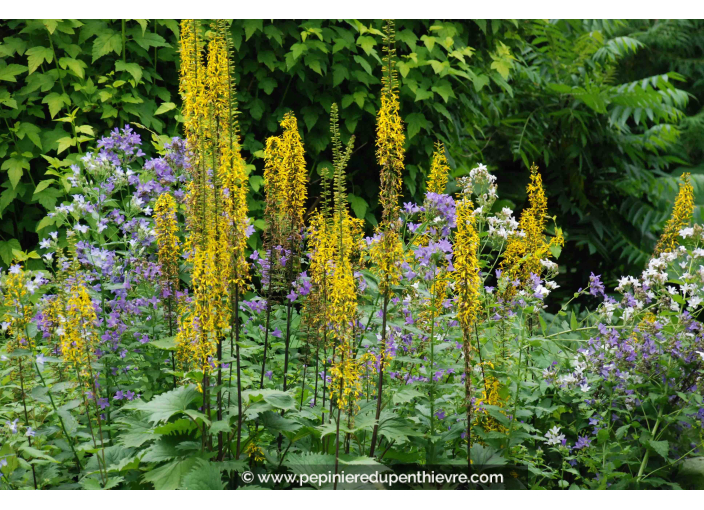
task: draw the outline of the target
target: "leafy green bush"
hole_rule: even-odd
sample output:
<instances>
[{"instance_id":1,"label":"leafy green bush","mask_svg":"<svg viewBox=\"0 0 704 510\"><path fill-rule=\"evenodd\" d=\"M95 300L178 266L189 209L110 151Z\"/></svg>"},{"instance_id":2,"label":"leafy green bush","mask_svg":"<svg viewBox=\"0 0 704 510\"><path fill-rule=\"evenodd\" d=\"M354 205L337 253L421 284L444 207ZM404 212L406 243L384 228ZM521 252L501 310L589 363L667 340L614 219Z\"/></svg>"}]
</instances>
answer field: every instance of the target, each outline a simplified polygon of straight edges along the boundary
<instances>
[{"instance_id":1,"label":"leafy green bush","mask_svg":"<svg viewBox=\"0 0 704 510\"><path fill-rule=\"evenodd\" d=\"M179 125L173 120L178 111L175 84L177 80L175 44L178 40L178 24L173 20L154 21L142 20L4 20L0 29L0 116L3 128L0 134L0 157L3 179L0 197L0 216L3 220L0 235L0 258L6 266L12 259L12 251L36 246L40 220L69 189L57 179L62 170L75 163L97 137L115 127L130 122L140 124L157 135L176 135ZM146 146L147 153L153 154L153 150Z\"/></svg>"}]
</instances>

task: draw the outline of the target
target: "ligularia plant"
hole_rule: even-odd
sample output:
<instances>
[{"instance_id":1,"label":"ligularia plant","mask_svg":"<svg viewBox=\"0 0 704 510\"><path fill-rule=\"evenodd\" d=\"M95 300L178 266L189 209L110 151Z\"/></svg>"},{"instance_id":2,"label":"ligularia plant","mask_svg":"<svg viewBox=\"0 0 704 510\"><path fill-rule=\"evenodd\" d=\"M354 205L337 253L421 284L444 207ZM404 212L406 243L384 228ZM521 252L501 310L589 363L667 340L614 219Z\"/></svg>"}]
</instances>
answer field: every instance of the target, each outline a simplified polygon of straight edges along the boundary
<instances>
[{"instance_id":1,"label":"ligularia plant","mask_svg":"<svg viewBox=\"0 0 704 510\"><path fill-rule=\"evenodd\" d=\"M501 168L475 161L457 163L440 140L415 167L428 169L423 200L409 201L403 187L407 160L393 21L386 22L376 127L376 168L359 168L354 135L340 127L345 111L330 103L330 165L309 161L298 112L279 110L262 150L248 155L237 120L236 55L228 21L181 21L180 82L184 139L152 139L159 156L145 161L141 136L129 125L108 134L59 177L70 192L40 224L50 232L33 252L14 252L15 262L0 272L0 484L3 488L220 489L297 487L280 474L325 474L325 489L375 487L335 475L427 469L442 473L502 475L493 482L504 488L678 488L694 486L704 440L704 332L700 320L704 298L704 228L694 223L693 179L686 173L658 246L640 275L626 275L610 289L595 273L566 301L559 281L578 262L559 260L565 235L553 216L537 164L525 170L525 204L509 202L501 192ZM358 217L350 206L348 169L365 171L379 187L380 218ZM254 193L262 193L264 209L252 208ZM407 481L404 488L419 488L423 482Z\"/></svg>"}]
</instances>

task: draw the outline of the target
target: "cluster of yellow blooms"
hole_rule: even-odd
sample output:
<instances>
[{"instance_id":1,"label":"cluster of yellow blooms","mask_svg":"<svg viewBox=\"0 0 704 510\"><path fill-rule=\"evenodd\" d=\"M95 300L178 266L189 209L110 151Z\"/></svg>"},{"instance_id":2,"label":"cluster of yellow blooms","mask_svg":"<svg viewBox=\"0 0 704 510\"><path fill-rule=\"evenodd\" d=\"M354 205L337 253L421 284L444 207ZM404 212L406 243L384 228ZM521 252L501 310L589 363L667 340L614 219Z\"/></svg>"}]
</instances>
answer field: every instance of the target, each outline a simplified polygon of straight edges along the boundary
<instances>
[{"instance_id":1,"label":"cluster of yellow blooms","mask_svg":"<svg viewBox=\"0 0 704 510\"><path fill-rule=\"evenodd\" d=\"M680 188L675 203L672 214L666 225L653 253L653 257L658 257L661 253L672 251L676 248L678 241L679 231L690 224L693 215L694 205L694 192L689 173L684 173L681 177Z\"/></svg>"},{"instance_id":2,"label":"cluster of yellow blooms","mask_svg":"<svg viewBox=\"0 0 704 510\"><path fill-rule=\"evenodd\" d=\"M462 197L457 201L456 214L457 230L455 236L453 259L454 270L453 275L454 287L457 297L458 307L457 318L466 336L468 336L475 323L481 307L480 298L481 280L479 274L479 263L478 259L479 237L476 227L476 220L473 214L473 202L467 197Z\"/></svg>"},{"instance_id":3,"label":"cluster of yellow blooms","mask_svg":"<svg viewBox=\"0 0 704 510\"><path fill-rule=\"evenodd\" d=\"M9 338L7 345L8 352L12 352L16 349L34 349L34 339L27 336L26 328L30 321L32 316L32 307L28 300L29 296L29 292L26 287L26 274L19 264L16 265L17 270L8 272L3 290L4 296L4 301L3 303L5 310L3 321L8 324L6 334Z\"/></svg>"},{"instance_id":4,"label":"cluster of yellow blooms","mask_svg":"<svg viewBox=\"0 0 704 510\"><path fill-rule=\"evenodd\" d=\"M267 193L267 208L273 208L268 211L268 217L276 219L275 226L286 223L291 233L299 233L304 224L305 203L307 196L307 175L303 144L301 140L295 115L291 112L286 112L280 124L283 130L282 136L268 138L266 143L265 156L264 182Z\"/></svg>"},{"instance_id":5,"label":"cluster of yellow blooms","mask_svg":"<svg viewBox=\"0 0 704 510\"><path fill-rule=\"evenodd\" d=\"M178 226L176 216L176 202L170 193L163 193L158 198L154 208L155 228L157 241L158 259L161 268L162 274L169 292L173 295L179 289L178 266L179 249L178 236Z\"/></svg>"},{"instance_id":6,"label":"cluster of yellow blooms","mask_svg":"<svg viewBox=\"0 0 704 510\"><path fill-rule=\"evenodd\" d=\"M525 285L529 280L531 273L537 276L541 275L542 269L541 260L552 257L550 246L562 246L564 242L562 231L558 228L555 236L548 241L544 233L547 223L547 200L542 183L542 178L535 164L531 168L530 182L527 187L529 207L523 210L519 222L519 230L510 236L500 266L510 281L518 280L521 286ZM509 285L506 292L509 297L515 290L514 285Z\"/></svg>"},{"instance_id":7,"label":"cluster of yellow blooms","mask_svg":"<svg viewBox=\"0 0 704 510\"><path fill-rule=\"evenodd\" d=\"M249 458L256 462L261 462L265 460L263 453L260 447L257 446L254 442L250 442L247 447L245 451Z\"/></svg>"},{"instance_id":8,"label":"cluster of yellow blooms","mask_svg":"<svg viewBox=\"0 0 704 510\"><path fill-rule=\"evenodd\" d=\"M62 334L60 336L62 353L65 359L72 362L81 375L89 375L91 357L97 341L97 331L94 324L97 318L93 304L86 285L81 276L76 273L71 277L64 319L61 323Z\"/></svg>"},{"instance_id":9,"label":"cluster of yellow blooms","mask_svg":"<svg viewBox=\"0 0 704 510\"><path fill-rule=\"evenodd\" d=\"M436 143L426 188L428 193L435 193L440 194L445 193L448 180L449 168L448 162L445 153L445 148L443 143L439 141Z\"/></svg>"},{"instance_id":10,"label":"cluster of yellow blooms","mask_svg":"<svg viewBox=\"0 0 704 510\"><path fill-rule=\"evenodd\" d=\"M394 60L395 54L393 21L388 21L385 27L385 41L384 74L382 78L381 106L377 114L376 151L377 160L381 170L381 187L379 197L379 201L382 207L382 223L389 225L395 224L399 213L398 199L401 193L402 174L404 169L405 152L404 148L405 138L403 124L399 111L398 87Z\"/></svg>"},{"instance_id":11,"label":"cluster of yellow blooms","mask_svg":"<svg viewBox=\"0 0 704 510\"><path fill-rule=\"evenodd\" d=\"M502 385L499 380L491 376L487 376L481 398L477 402L477 407L484 405L489 405L499 407L504 407L507 398L501 396ZM489 415L485 409L477 418L485 431L492 431L505 432L506 428L497 419Z\"/></svg>"},{"instance_id":12,"label":"cluster of yellow blooms","mask_svg":"<svg viewBox=\"0 0 704 510\"><path fill-rule=\"evenodd\" d=\"M181 307L177 340L177 358L184 368L196 368L208 374L217 365L213 359L217 346L224 338L223 330L228 327L232 315L234 294L246 285L248 273L245 257L246 239L245 230L248 224L246 198L248 190L245 166L240 153L231 48L227 26L223 20L213 23L207 48L207 64L203 63L203 44L200 33L201 28L198 20L183 20L181 24L181 76L180 89L184 103L185 130L188 143L192 180L189 184L187 198L187 232L185 250L193 260L192 288L193 294L192 303Z\"/></svg>"}]
</instances>

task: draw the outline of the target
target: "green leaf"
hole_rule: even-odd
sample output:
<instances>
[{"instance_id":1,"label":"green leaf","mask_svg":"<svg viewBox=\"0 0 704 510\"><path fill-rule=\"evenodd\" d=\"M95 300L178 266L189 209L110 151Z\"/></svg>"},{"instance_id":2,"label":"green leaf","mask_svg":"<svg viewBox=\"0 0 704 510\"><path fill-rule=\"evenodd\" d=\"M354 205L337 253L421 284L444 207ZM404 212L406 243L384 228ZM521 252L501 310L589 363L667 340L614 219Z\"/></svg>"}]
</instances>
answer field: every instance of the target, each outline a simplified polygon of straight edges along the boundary
<instances>
[{"instance_id":1,"label":"green leaf","mask_svg":"<svg viewBox=\"0 0 704 510\"><path fill-rule=\"evenodd\" d=\"M0 67L0 81L16 82L15 76L23 73L28 70L27 66L16 64L10 64L5 67Z\"/></svg>"},{"instance_id":2,"label":"green leaf","mask_svg":"<svg viewBox=\"0 0 704 510\"><path fill-rule=\"evenodd\" d=\"M76 145L76 138L70 137L64 137L57 140L58 146L57 150L57 154L60 154L67 149Z\"/></svg>"},{"instance_id":3,"label":"green leaf","mask_svg":"<svg viewBox=\"0 0 704 510\"><path fill-rule=\"evenodd\" d=\"M220 468L215 463L207 461L203 459L197 459L193 469L184 476L180 488L186 490L223 490L224 485Z\"/></svg>"},{"instance_id":4,"label":"green leaf","mask_svg":"<svg viewBox=\"0 0 704 510\"><path fill-rule=\"evenodd\" d=\"M11 239L8 241L4 241L0 240L0 255L5 265L10 265L14 258L13 254L13 250L21 250L21 245L17 239Z\"/></svg>"},{"instance_id":5,"label":"green leaf","mask_svg":"<svg viewBox=\"0 0 704 510\"><path fill-rule=\"evenodd\" d=\"M147 50L152 47L156 48L163 47L168 47L170 46L163 37L153 32L146 32L142 34L138 32L138 33L133 36L133 40L140 46L144 49ZM159 22L160 24L168 20L160 20Z\"/></svg>"},{"instance_id":6,"label":"green leaf","mask_svg":"<svg viewBox=\"0 0 704 510\"><path fill-rule=\"evenodd\" d=\"M292 420L282 417L278 412L270 411L266 411L259 416L265 428L275 435L279 432L294 432L301 428L300 424Z\"/></svg>"},{"instance_id":7,"label":"green leaf","mask_svg":"<svg viewBox=\"0 0 704 510\"><path fill-rule=\"evenodd\" d=\"M373 49L376 44L376 40L372 37L363 35L358 37L357 41L357 45L362 47L362 48L367 55L371 55Z\"/></svg>"},{"instance_id":8,"label":"green leaf","mask_svg":"<svg viewBox=\"0 0 704 510\"><path fill-rule=\"evenodd\" d=\"M412 388L404 388L394 393L392 400L395 404L401 404L410 402L414 398L425 396L426 395L419 391Z\"/></svg>"},{"instance_id":9,"label":"green leaf","mask_svg":"<svg viewBox=\"0 0 704 510\"><path fill-rule=\"evenodd\" d=\"M438 84L431 87L431 90L439 94L447 104L450 98L454 98L456 97L449 82L445 80L440 80Z\"/></svg>"},{"instance_id":10,"label":"green leaf","mask_svg":"<svg viewBox=\"0 0 704 510\"><path fill-rule=\"evenodd\" d=\"M427 126L427 120L424 114L417 112L407 115L406 120L408 124L408 139L410 140L424 128Z\"/></svg>"},{"instance_id":11,"label":"green leaf","mask_svg":"<svg viewBox=\"0 0 704 510\"><path fill-rule=\"evenodd\" d=\"M176 337L175 336L152 341L148 344L157 348L167 350L176 350L177 347L176 342Z\"/></svg>"},{"instance_id":12,"label":"green leaf","mask_svg":"<svg viewBox=\"0 0 704 510\"><path fill-rule=\"evenodd\" d=\"M65 69L67 68L76 74L79 78L83 79L85 75L85 68L87 68L87 64L82 60L64 57L59 60L60 66Z\"/></svg>"},{"instance_id":13,"label":"green leaf","mask_svg":"<svg viewBox=\"0 0 704 510\"><path fill-rule=\"evenodd\" d=\"M117 71L126 71L133 77L136 82L140 82L143 74L142 69L137 63L127 63L121 60L116 62L115 67Z\"/></svg>"},{"instance_id":14,"label":"green leaf","mask_svg":"<svg viewBox=\"0 0 704 510\"><path fill-rule=\"evenodd\" d=\"M354 212L356 217L359 218L364 219L368 208L368 203L362 198L351 193L347 197L351 207Z\"/></svg>"},{"instance_id":15,"label":"green leaf","mask_svg":"<svg viewBox=\"0 0 704 510\"><path fill-rule=\"evenodd\" d=\"M111 52L113 52L119 55L121 53L122 45L122 39L121 35L111 30L97 36L93 44L92 53L92 62L94 62L103 56Z\"/></svg>"},{"instance_id":16,"label":"green leaf","mask_svg":"<svg viewBox=\"0 0 704 510\"><path fill-rule=\"evenodd\" d=\"M66 94L61 94L53 92L43 98L42 103L48 105L51 117L55 117L58 112L66 105L67 106L71 104L70 97Z\"/></svg>"},{"instance_id":17,"label":"green leaf","mask_svg":"<svg viewBox=\"0 0 704 510\"><path fill-rule=\"evenodd\" d=\"M0 169L7 171L13 188L16 188L23 174L23 169L30 170L28 159L14 156L5 160L0 167Z\"/></svg>"},{"instance_id":18,"label":"green leaf","mask_svg":"<svg viewBox=\"0 0 704 510\"><path fill-rule=\"evenodd\" d=\"M43 452L35 448L31 447L27 445L20 446L20 450L24 452L28 456L32 458L45 460L49 461L53 463L58 463L60 462Z\"/></svg>"},{"instance_id":19,"label":"green leaf","mask_svg":"<svg viewBox=\"0 0 704 510\"><path fill-rule=\"evenodd\" d=\"M31 74L45 61L50 64L53 60L53 54L52 49L40 46L39 46L28 49L26 53L28 57L28 74Z\"/></svg>"},{"instance_id":20,"label":"green leaf","mask_svg":"<svg viewBox=\"0 0 704 510\"><path fill-rule=\"evenodd\" d=\"M356 55L353 57L355 62L359 63L367 73L367 74L371 75L373 74L371 65L368 62L365 58L359 55Z\"/></svg>"},{"instance_id":21,"label":"green leaf","mask_svg":"<svg viewBox=\"0 0 704 510\"><path fill-rule=\"evenodd\" d=\"M488 85L490 81L490 79L487 75L480 74L473 78L472 82L476 92L480 92L484 86Z\"/></svg>"},{"instance_id":22,"label":"green leaf","mask_svg":"<svg viewBox=\"0 0 704 510\"><path fill-rule=\"evenodd\" d=\"M160 115L169 111L170 111L177 107L174 103L170 102L165 102L160 105L155 112L154 115Z\"/></svg>"},{"instance_id":23,"label":"green leaf","mask_svg":"<svg viewBox=\"0 0 704 510\"><path fill-rule=\"evenodd\" d=\"M347 66L341 64L337 64L333 66L333 87L336 87L346 79L349 80L350 76Z\"/></svg>"},{"instance_id":24,"label":"green leaf","mask_svg":"<svg viewBox=\"0 0 704 510\"><path fill-rule=\"evenodd\" d=\"M181 460L176 460L164 465L149 472L144 475L143 480L152 483L156 490L174 490L179 488L182 482L182 478L196 466L199 459L196 457L189 457Z\"/></svg>"},{"instance_id":25,"label":"green leaf","mask_svg":"<svg viewBox=\"0 0 704 510\"><path fill-rule=\"evenodd\" d=\"M248 19L243 21L243 25L245 32L245 41L249 40L256 31L262 31L263 27L263 19Z\"/></svg>"},{"instance_id":26,"label":"green leaf","mask_svg":"<svg viewBox=\"0 0 704 510\"><path fill-rule=\"evenodd\" d=\"M649 440L648 443L653 449L657 453L664 459L667 460L669 451L669 441L661 441Z\"/></svg>"},{"instance_id":27,"label":"green leaf","mask_svg":"<svg viewBox=\"0 0 704 510\"><path fill-rule=\"evenodd\" d=\"M155 423L165 422L174 415L185 412L190 404L198 398L198 391L194 385L189 385L180 387L157 396L148 402L137 402L124 406L147 413L148 422Z\"/></svg>"}]
</instances>

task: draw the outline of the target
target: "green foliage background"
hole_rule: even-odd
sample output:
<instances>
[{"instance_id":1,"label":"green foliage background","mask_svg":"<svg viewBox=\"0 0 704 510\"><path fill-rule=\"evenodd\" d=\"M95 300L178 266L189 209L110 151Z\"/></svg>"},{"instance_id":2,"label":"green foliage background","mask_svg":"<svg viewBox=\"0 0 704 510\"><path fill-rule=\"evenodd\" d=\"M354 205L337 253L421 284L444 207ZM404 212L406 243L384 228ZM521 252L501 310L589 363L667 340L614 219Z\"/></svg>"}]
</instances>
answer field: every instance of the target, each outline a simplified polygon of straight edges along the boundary
<instances>
[{"instance_id":1,"label":"green foliage background","mask_svg":"<svg viewBox=\"0 0 704 510\"><path fill-rule=\"evenodd\" d=\"M590 271L605 273L607 280L638 270L646 260L669 213L680 173L692 171L697 191L704 183L702 142L704 138L704 21L654 20L622 21L400 20L396 24L401 110L407 129L406 200L421 200L434 140L445 141L454 177L466 174L477 162L485 162L499 178L500 206L522 207L530 162L540 165L548 189L550 209L567 234L561 284L566 288L584 286ZM68 190L65 177L70 165L112 128L129 122L158 149L165 140L180 133L178 85L178 20L17 20L0 22L0 153L2 184L0 195L0 257L7 265L16 249L31 250L52 226L38 221ZM250 208L254 217L262 215L262 151L265 138L277 132L278 122L289 109L297 114L304 138L313 187L310 206L315 207L316 188L322 169L330 165L328 118L331 103L340 103L343 138L356 134L356 149L349 168L350 202L355 214L373 227L377 210L378 172L374 157L375 116L380 88L382 20L234 20L232 24L245 155L252 165Z\"/></svg>"}]
</instances>

